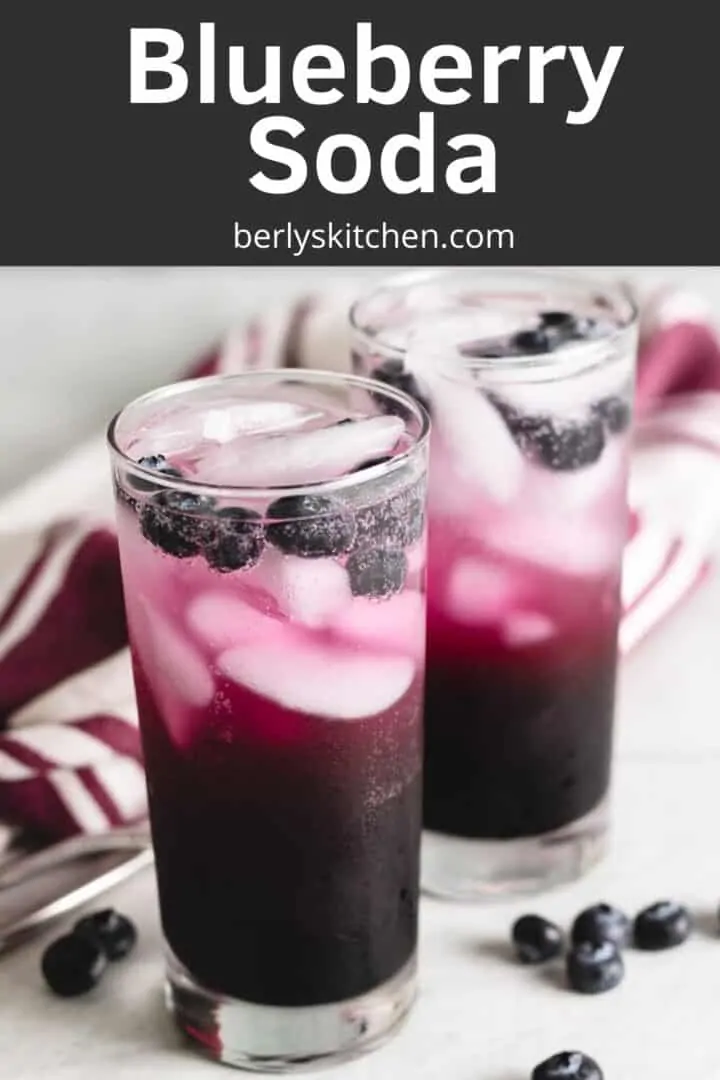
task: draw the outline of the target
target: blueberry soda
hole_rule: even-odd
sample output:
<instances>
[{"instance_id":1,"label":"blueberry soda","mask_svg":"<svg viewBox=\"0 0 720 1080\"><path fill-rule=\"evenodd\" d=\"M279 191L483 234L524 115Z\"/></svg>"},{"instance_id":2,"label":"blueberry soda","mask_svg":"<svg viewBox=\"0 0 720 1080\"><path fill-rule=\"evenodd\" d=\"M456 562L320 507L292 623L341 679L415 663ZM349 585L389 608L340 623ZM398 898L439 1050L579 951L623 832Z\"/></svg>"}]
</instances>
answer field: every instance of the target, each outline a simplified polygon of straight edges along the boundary
<instances>
[{"instance_id":1,"label":"blueberry soda","mask_svg":"<svg viewBox=\"0 0 720 1080\"><path fill-rule=\"evenodd\" d=\"M457 897L530 889L575 877L602 854L611 757L622 551L628 528L626 482L635 342L635 310L622 289L589 290L580 279L564 281L549 275L486 275L470 272L415 275L389 283L361 300L354 308L355 366L384 385L400 387L429 407L433 422L429 499L428 658L426 683L423 882L430 891Z\"/></svg>"},{"instance_id":2,"label":"blueberry soda","mask_svg":"<svg viewBox=\"0 0 720 1080\"><path fill-rule=\"evenodd\" d=\"M127 407L111 428L124 585L147 774L162 923L169 955L170 1000L179 1024L218 1058L236 1064L272 1068L371 1047L393 1029L413 1001L421 811L421 719L425 633L425 468L427 419L410 398L359 379L308 372L257 374L197 381L162 390Z\"/></svg>"}]
</instances>

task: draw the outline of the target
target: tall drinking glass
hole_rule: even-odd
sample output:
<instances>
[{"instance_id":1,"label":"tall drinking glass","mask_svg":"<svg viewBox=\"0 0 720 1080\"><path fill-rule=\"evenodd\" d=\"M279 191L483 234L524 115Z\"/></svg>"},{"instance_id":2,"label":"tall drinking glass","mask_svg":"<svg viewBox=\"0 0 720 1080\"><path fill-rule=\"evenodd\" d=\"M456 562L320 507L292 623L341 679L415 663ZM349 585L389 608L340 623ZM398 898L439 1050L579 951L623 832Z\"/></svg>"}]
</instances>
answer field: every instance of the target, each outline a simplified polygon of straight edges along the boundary
<instances>
[{"instance_id":1,"label":"tall drinking glass","mask_svg":"<svg viewBox=\"0 0 720 1080\"><path fill-rule=\"evenodd\" d=\"M428 420L414 401L396 390L357 378L316 372L265 372L190 381L161 389L130 404L112 422L109 433L127 614L147 776L162 924L166 943L168 1002L179 1026L214 1058L244 1068L273 1071L368 1050L386 1038L406 1015L414 999L421 806L421 721L425 636L425 484Z\"/></svg>"},{"instance_id":2,"label":"tall drinking glass","mask_svg":"<svg viewBox=\"0 0 720 1080\"><path fill-rule=\"evenodd\" d=\"M358 301L352 312L355 366L381 384L402 388L429 407L433 422L429 499L428 646L425 747L423 885L430 892L454 898L528 891L574 879L601 857L605 846L611 757L622 552L628 526L626 479L636 336L636 311L625 290L542 273L460 271L415 275L389 282Z\"/></svg>"}]
</instances>

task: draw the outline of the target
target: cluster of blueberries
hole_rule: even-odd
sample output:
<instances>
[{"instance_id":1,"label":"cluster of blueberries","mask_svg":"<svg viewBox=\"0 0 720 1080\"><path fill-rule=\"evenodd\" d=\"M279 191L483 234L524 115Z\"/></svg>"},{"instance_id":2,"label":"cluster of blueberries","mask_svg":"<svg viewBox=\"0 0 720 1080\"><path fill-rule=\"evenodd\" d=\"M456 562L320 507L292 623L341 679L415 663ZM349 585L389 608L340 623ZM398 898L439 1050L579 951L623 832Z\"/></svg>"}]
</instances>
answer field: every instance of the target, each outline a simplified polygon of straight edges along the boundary
<instances>
[{"instance_id":1,"label":"cluster of blueberries","mask_svg":"<svg viewBox=\"0 0 720 1080\"><path fill-rule=\"evenodd\" d=\"M502 416L522 453L531 461L553 471L571 471L593 464L600 458L608 438L624 432L630 424L631 410L627 401L616 395L607 396L593 403L583 417L570 419L543 414L536 415L523 412L495 393L486 395ZM571 341L584 340L599 333L599 324L591 319L578 317L568 312L549 311L541 314L537 328L525 330L505 339L467 344L461 351L466 357L498 358L513 357L550 352ZM378 365L371 374L376 380L409 394L431 414L431 404L414 374L406 370L402 358L391 358ZM378 400L380 406L392 411L393 403Z\"/></svg>"},{"instance_id":2,"label":"cluster of blueberries","mask_svg":"<svg viewBox=\"0 0 720 1080\"><path fill-rule=\"evenodd\" d=\"M42 973L50 989L56 994L63 997L73 997L87 993L97 985L105 973L109 962L124 958L131 952L137 942L137 930L130 920L113 909L107 908L85 916L76 923L71 932L56 939L44 951L41 963Z\"/></svg>"},{"instance_id":3,"label":"cluster of blueberries","mask_svg":"<svg viewBox=\"0 0 720 1080\"><path fill-rule=\"evenodd\" d=\"M689 911L681 904L667 899L655 903L639 912L632 921L623 911L607 903L600 903L582 911L573 922L565 962L568 986L573 990L585 994L603 993L617 987L624 978L625 970L622 950L631 945L643 951L659 951L680 945L690 936L693 924ZM565 937L559 926L536 914L521 916L514 924L511 933L515 955L521 963L528 965L541 964L561 956L565 948ZM574 1051L558 1054L537 1066L532 1075L532 1080L603 1080L603 1073L596 1062L581 1052Z\"/></svg>"},{"instance_id":4,"label":"cluster of blueberries","mask_svg":"<svg viewBox=\"0 0 720 1080\"><path fill-rule=\"evenodd\" d=\"M183 560L201 554L212 569L224 573L255 567L268 543L283 553L310 559L348 555L346 566L353 595L381 598L400 592L408 572L404 549L419 540L424 527L424 498L417 482L367 506L355 507L337 496L305 495L284 495L269 504L264 518L256 511L240 506L217 507L214 499L190 492L160 489L144 478L128 476L127 484L146 496L143 500L117 486L118 498L138 515L141 533L150 543L167 554ZM174 479L182 479L182 473L159 454L139 459L140 467ZM363 463L358 469L382 463L387 458Z\"/></svg>"}]
</instances>

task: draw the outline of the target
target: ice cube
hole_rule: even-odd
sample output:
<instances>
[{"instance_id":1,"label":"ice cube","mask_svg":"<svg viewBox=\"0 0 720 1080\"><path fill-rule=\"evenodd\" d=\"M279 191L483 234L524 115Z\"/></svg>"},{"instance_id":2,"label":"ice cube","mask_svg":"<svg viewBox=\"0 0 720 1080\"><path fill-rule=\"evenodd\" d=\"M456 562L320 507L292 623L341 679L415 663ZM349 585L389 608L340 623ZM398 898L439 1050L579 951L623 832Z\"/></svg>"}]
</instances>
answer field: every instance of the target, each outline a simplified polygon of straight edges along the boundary
<instances>
[{"instance_id":1,"label":"ice cube","mask_svg":"<svg viewBox=\"0 0 720 1080\"><path fill-rule=\"evenodd\" d=\"M504 617L517 602L520 590L517 579L506 570L491 563L468 559L461 559L452 568L449 576L445 598L445 604L449 615L459 622L471 625L482 625L495 622Z\"/></svg>"},{"instance_id":2,"label":"ice cube","mask_svg":"<svg viewBox=\"0 0 720 1080\"><path fill-rule=\"evenodd\" d=\"M247 401L206 410L203 417L202 435L205 440L224 443L241 435L269 434L284 431L301 426L321 416L322 412L290 402L256 401Z\"/></svg>"},{"instance_id":3,"label":"ice cube","mask_svg":"<svg viewBox=\"0 0 720 1080\"><path fill-rule=\"evenodd\" d=\"M243 600L219 590L204 592L194 598L187 609L186 617L188 625L199 641L212 652L221 651L248 642L264 640L277 636L282 630L282 624L276 619L271 618Z\"/></svg>"},{"instance_id":4,"label":"ice cube","mask_svg":"<svg viewBox=\"0 0 720 1080\"><path fill-rule=\"evenodd\" d=\"M506 503L518 496L524 477L524 459L505 422L497 410L477 387L460 372L457 376L432 362L424 353L418 353L416 357L408 356L408 367L414 366L422 383L429 391L439 440L451 459L453 469L460 480L471 484L497 502Z\"/></svg>"},{"instance_id":5,"label":"ice cube","mask_svg":"<svg viewBox=\"0 0 720 1080\"><path fill-rule=\"evenodd\" d=\"M158 611L146 608L147 645L149 649L149 661L146 666L151 684L155 685L156 678L187 704L199 708L206 708L212 700L215 690L213 678L206 661L190 642ZM145 663L148 657L141 657Z\"/></svg>"},{"instance_id":6,"label":"ice cube","mask_svg":"<svg viewBox=\"0 0 720 1080\"><path fill-rule=\"evenodd\" d=\"M415 591L406 591L400 595L381 601L360 597L356 598L337 615L330 627L339 638L359 645L372 647L381 652L400 653L417 658L423 655L425 643L425 605L423 597Z\"/></svg>"},{"instance_id":7,"label":"ice cube","mask_svg":"<svg viewBox=\"0 0 720 1080\"><path fill-rule=\"evenodd\" d=\"M555 636L557 632L557 627L548 617L539 612L525 611L514 612L502 623L502 635L506 643L513 647L519 647L536 645L546 642Z\"/></svg>"},{"instance_id":8,"label":"ice cube","mask_svg":"<svg viewBox=\"0 0 720 1080\"><path fill-rule=\"evenodd\" d=\"M260 563L252 572L252 582L270 593L281 610L292 619L311 627L320 627L352 600L347 572L339 563L330 558L310 559L283 554L278 550L270 548L265 553Z\"/></svg>"},{"instance_id":9,"label":"ice cube","mask_svg":"<svg viewBox=\"0 0 720 1080\"><path fill-rule=\"evenodd\" d=\"M219 485L228 484L263 486L302 484L342 476L366 459L390 453L405 429L403 422L399 417L379 416L307 432L248 440L243 438L225 444L213 453L206 455L200 467L200 475L203 481Z\"/></svg>"},{"instance_id":10,"label":"ice cube","mask_svg":"<svg viewBox=\"0 0 720 1080\"><path fill-rule=\"evenodd\" d=\"M303 641L299 636L293 641L257 643L229 650L221 655L217 665L227 677L250 690L284 707L319 717L338 720L354 720L376 715L391 707L406 693L412 682L415 669L413 662L408 657L369 654Z\"/></svg>"},{"instance_id":11,"label":"ice cube","mask_svg":"<svg viewBox=\"0 0 720 1080\"><path fill-rule=\"evenodd\" d=\"M595 577L611 571L617 564L621 554L622 530L616 520L588 521L585 516L571 517L555 514L528 513L519 510L487 521L482 531L482 539L488 547L502 556L521 560L553 571L561 575Z\"/></svg>"},{"instance_id":12,"label":"ice cube","mask_svg":"<svg viewBox=\"0 0 720 1080\"><path fill-rule=\"evenodd\" d=\"M622 440L614 440L607 444L598 460L593 464L575 471L553 471L528 465L525 485L521 498L523 506L537 506L540 510L553 511L558 514L605 510L610 515L618 513L622 508L625 498L625 489L627 466L627 452Z\"/></svg>"}]
</instances>

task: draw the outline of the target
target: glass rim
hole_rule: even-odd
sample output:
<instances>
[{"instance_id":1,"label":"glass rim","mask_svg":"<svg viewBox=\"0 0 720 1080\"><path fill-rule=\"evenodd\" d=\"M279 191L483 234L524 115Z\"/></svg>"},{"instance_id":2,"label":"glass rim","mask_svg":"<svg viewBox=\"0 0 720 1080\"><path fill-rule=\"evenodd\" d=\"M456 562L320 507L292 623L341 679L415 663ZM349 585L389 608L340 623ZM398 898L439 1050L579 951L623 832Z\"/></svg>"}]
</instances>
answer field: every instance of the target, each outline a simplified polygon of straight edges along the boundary
<instances>
[{"instance_id":1,"label":"glass rim","mask_svg":"<svg viewBox=\"0 0 720 1080\"><path fill-rule=\"evenodd\" d=\"M539 267L444 267L406 271L386 277L357 297L349 308L348 317L352 333L367 346L379 348L385 356L400 359L406 356L408 348L385 341L382 328L374 333L370 328L371 320L362 318L362 311L384 293L410 293L415 286L446 280L460 286L465 281L470 289L475 281L480 292L484 281L489 295L503 292L503 284L523 279L527 287L512 290L532 295L532 285L545 283L558 289L568 289L585 296L611 298L622 301L627 313L624 319L619 320L615 328L600 338L578 342L577 347L564 353L548 352L505 357L465 357L454 342L447 347L458 355L465 370L490 369L519 371L544 369L558 377L565 369L577 372L579 353L587 354L587 368L598 364L598 349L611 347L637 328L640 314L638 302L629 284L624 281L605 281L594 277Z\"/></svg>"},{"instance_id":2,"label":"glass rim","mask_svg":"<svg viewBox=\"0 0 720 1080\"><path fill-rule=\"evenodd\" d=\"M339 491L356 486L365 481L375 480L401 469L428 443L431 424L430 417L424 407L408 394L375 380L361 376L319 369L273 368L255 371L202 376L164 384L133 399L115 413L106 428L106 441L112 456L120 459L124 468L136 476L151 483L156 490L172 490L208 496L216 499L246 497L256 499ZM122 449L117 440L118 425L131 409L180 397L193 391L236 383L271 381L284 378L316 384L328 383L337 386L353 386L395 401L403 406L419 423L418 433L406 432L412 441L409 447L387 461L336 477L301 484L275 485L219 485L184 477L176 478L141 466Z\"/></svg>"}]
</instances>

